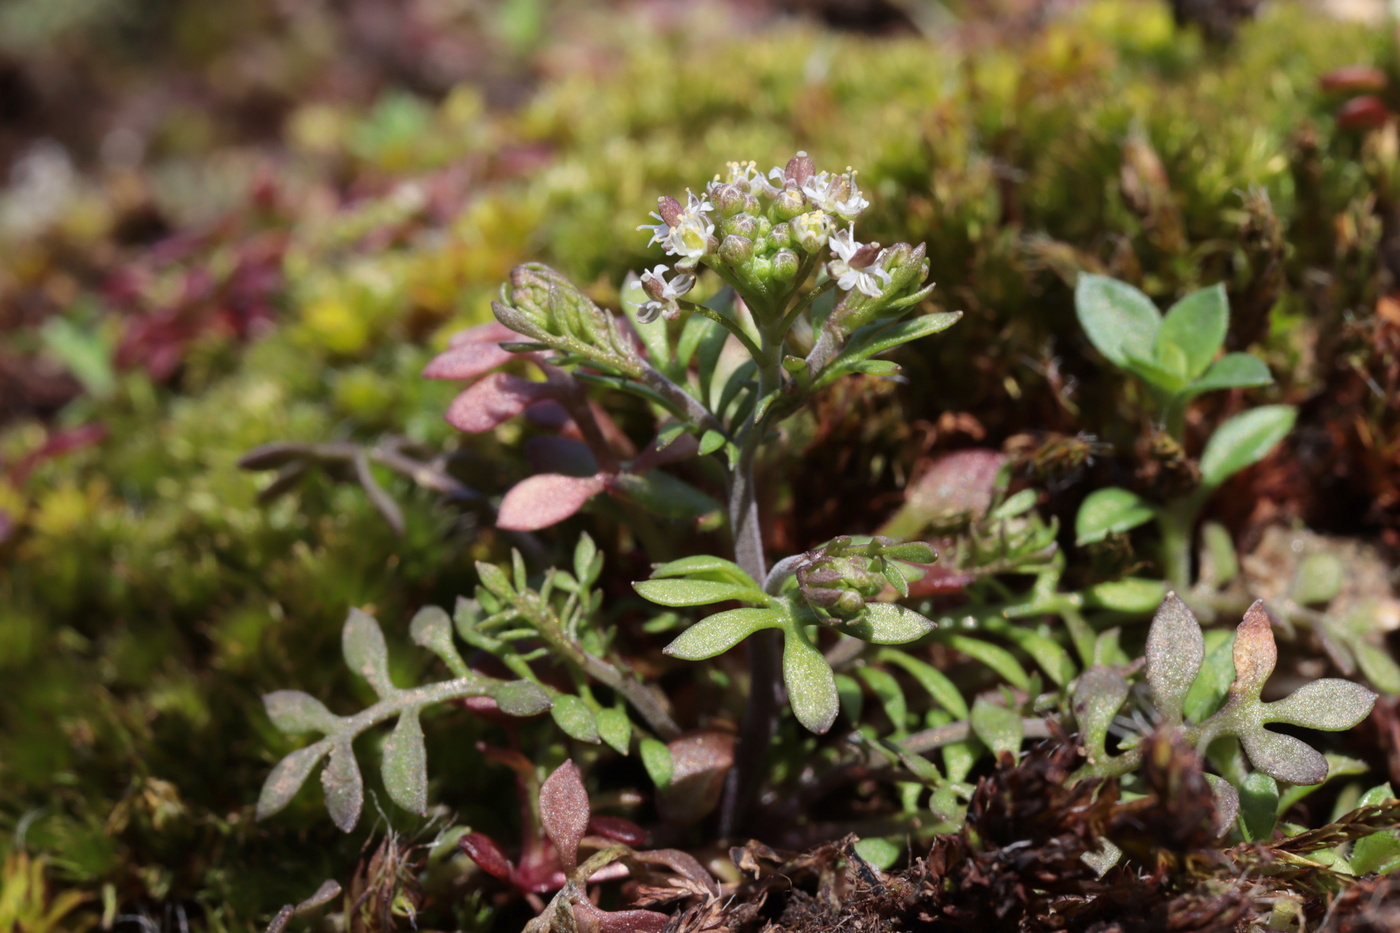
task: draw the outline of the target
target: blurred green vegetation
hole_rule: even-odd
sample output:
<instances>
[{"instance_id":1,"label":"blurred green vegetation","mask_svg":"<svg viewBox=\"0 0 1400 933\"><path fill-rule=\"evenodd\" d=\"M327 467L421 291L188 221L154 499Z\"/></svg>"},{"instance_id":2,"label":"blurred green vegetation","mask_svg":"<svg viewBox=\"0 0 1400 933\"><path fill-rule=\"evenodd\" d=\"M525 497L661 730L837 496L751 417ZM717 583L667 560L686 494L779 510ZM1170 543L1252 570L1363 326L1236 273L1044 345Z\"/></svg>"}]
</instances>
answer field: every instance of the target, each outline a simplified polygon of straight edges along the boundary
<instances>
[{"instance_id":1,"label":"blurred green vegetation","mask_svg":"<svg viewBox=\"0 0 1400 933\"><path fill-rule=\"evenodd\" d=\"M1021 430L1088 431L1129 450L1140 425L1119 423L1120 376L1096 368L1074 321L1070 286L1079 269L1110 272L1161 298L1224 280L1242 329L1231 340L1261 345L1280 378L1278 398L1307 402L1317 432L1341 422L1356 432L1302 466L1314 492L1296 514L1350 534L1395 535L1400 505L1338 515L1336 505L1394 490L1394 467L1344 492L1367 455L1384 464L1398 415L1352 387L1392 371L1375 304L1394 284L1382 246L1394 217L1395 137L1341 132L1318 76L1342 64L1391 62L1389 36L1282 6L1242 29L1236 46L1217 50L1173 26L1165 5L1094 2L1006 43L960 36L860 38L791 25L744 31L705 7L669 30L626 19L605 28L573 3L562 11L595 31L564 45L539 2L443 20L482 42L506 36L493 73L533 86L501 96L466 71L426 84L392 66L340 93L335 22L322 13L292 29L257 4L224 5L236 43L195 28L183 4L164 4L180 46L165 64L232 92L176 99L141 140L142 158L100 156L97 134L60 149L15 148L27 169L0 197L0 372L13 394L0 435L0 735L0 849L46 858L52 885L91 896L86 909L163 918L177 904L208 929L253 929L330 877L348 879L365 838L340 838L307 798L265 826L250 823L258 785L289 744L265 720L259 695L290 685L344 703L355 691L338 660L339 627L349 606L369 607L392 634L421 603L447 604L474 584L473 560L505 553L487 517L386 474L380 478L405 511L407 533L396 537L359 489L314 475L290 495L259 504L260 479L236 467L251 447L277 440L374 442L389 433L460 454L464 479L493 496L524 468L510 436L465 440L440 419L453 390L417 375L454 330L489 319L489 300L513 263L543 258L611 302L626 273L656 262L637 229L656 199L739 158L772 165L805 148L824 165L854 164L873 202L864 229L879 241L928 241L938 307L968 312L961 325L903 358L910 383L867 418L820 410L854 466L837 479L797 462L802 446L768 467L779 501L801 504L777 531L802 547L870 516L863 504L897 493L927 432L945 410L973 418L950 432L993 444ZM129 8L116 0L62 5L25 0L0 16L5 55L23 63L30 41L68 62ZM467 754L485 727L451 712L437 719L433 798L472 821L471 803L508 785ZM263 50L278 81L271 128L248 117L258 89L227 76L234 48ZM91 66L140 74L139 41ZM371 833L432 834L389 807ZM442 880L437 919L469 916Z\"/></svg>"}]
</instances>

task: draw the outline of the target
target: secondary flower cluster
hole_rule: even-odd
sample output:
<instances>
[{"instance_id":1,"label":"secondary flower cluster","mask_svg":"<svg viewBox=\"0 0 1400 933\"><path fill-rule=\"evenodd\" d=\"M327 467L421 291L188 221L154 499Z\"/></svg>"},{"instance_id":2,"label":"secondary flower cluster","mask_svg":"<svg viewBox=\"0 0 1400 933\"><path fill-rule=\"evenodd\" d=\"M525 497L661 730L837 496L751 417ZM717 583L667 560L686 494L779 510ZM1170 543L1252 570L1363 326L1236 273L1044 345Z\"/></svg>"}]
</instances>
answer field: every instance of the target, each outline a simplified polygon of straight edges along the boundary
<instances>
[{"instance_id":1,"label":"secondary flower cluster","mask_svg":"<svg viewBox=\"0 0 1400 933\"><path fill-rule=\"evenodd\" d=\"M637 228L652 233L648 245L660 244L668 255L676 257L673 278L665 278L671 267L662 264L642 274L642 284L650 300L638 312L645 323L663 315L672 320L680 311L680 299L694 287L696 268L704 261L746 297L770 298L775 305L802 283L825 256L827 272L841 289L879 298L893 277L885 267L886 252L876 243L863 244L855 240L854 222L869 204L857 186L854 172L818 172L806 152L799 152L784 166L773 167L765 177L753 162L731 162L724 177L717 175L706 187L703 197L687 190L686 203L669 196L659 199L658 210L650 215L658 222Z\"/></svg>"}]
</instances>

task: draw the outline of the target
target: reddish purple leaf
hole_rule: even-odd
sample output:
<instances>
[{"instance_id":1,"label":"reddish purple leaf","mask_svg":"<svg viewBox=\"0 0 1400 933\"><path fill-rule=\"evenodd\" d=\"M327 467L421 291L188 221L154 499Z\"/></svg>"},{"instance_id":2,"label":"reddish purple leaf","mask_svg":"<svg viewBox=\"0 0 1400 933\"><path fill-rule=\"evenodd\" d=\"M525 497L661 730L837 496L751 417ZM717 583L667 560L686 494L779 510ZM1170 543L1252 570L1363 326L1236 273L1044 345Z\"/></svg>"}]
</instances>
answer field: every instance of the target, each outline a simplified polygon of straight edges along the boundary
<instances>
[{"instance_id":1,"label":"reddish purple leaf","mask_svg":"<svg viewBox=\"0 0 1400 933\"><path fill-rule=\"evenodd\" d=\"M521 335L495 320L493 320L455 333L449 339L449 347L456 347L470 343L497 343L505 341L512 341L520 339Z\"/></svg>"},{"instance_id":2,"label":"reddish purple leaf","mask_svg":"<svg viewBox=\"0 0 1400 933\"><path fill-rule=\"evenodd\" d=\"M1388 83L1385 72L1376 67L1363 65L1352 65L1335 69L1320 77L1319 84L1322 90L1332 92L1380 91L1385 89Z\"/></svg>"},{"instance_id":3,"label":"reddish purple leaf","mask_svg":"<svg viewBox=\"0 0 1400 933\"><path fill-rule=\"evenodd\" d=\"M1369 129L1383 126L1391 115L1389 108L1383 99L1375 95L1361 95L1347 101L1338 111L1338 125L1345 130Z\"/></svg>"},{"instance_id":4,"label":"reddish purple leaf","mask_svg":"<svg viewBox=\"0 0 1400 933\"><path fill-rule=\"evenodd\" d=\"M995 450L974 448L949 454L940 458L906 490L906 499L911 507L926 515L942 513L967 513L979 517L989 508L996 476L1005 460L1005 455Z\"/></svg>"},{"instance_id":5,"label":"reddish purple leaf","mask_svg":"<svg viewBox=\"0 0 1400 933\"><path fill-rule=\"evenodd\" d=\"M719 885L711 873L689 853L675 849L659 849L636 854L638 859L645 863L662 865L693 884L699 889L703 889L716 896L720 893Z\"/></svg>"},{"instance_id":6,"label":"reddish purple leaf","mask_svg":"<svg viewBox=\"0 0 1400 933\"><path fill-rule=\"evenodd\" d=\"M686 433L678 437L663 450L657 452L655 441L646 446L632 464L631 471L638 473L645 473L662 465L691 458L698 454L699 440L692 434Z\"/></svg>"},{"instance_id":7,"label":"reddish purple leaf","mask_svg":"<svg viewBox=\"0 0 1400 933\"><path fill-rule=\"evenodd\" d=\"M604 911L585 899L579 899L573 907L579 933L661 933L670 919L667 914L645 910Z\"/></svg>"},{"instance_id":8,"label":"reddish purple leaf","mask_svg":"<svg viewBox=\"0 0 1400 933\"><path fill-rule=\"evenodd\" d=\"M508 362L515 354L505 350L495 343L469 342L451 348L437 356L429 362L422 372L423 378L447 380L466 380L478 377Z\"/></svg>"},{"instance_id":9,"label":"reddish purple leaf","mask_svg":"<svg viewBox=\"0 0 1400 933\"><path fill-rule=\"evenodd\" d=\"M644 845L647 840L647 833L641 826L624 818L608 816L592 816L589 825L589 830L592 834L597 835L632 846Z\"/></svg>"},{"instance_id":10,"label":"reddish purple leaf","mask_svg":"<svg viewBox=\"0 0 1400 933\"><path fill-rule=\"evenodd\" d=\"M557 474L542 474L528 478L514 486L505 496L500 506L496 523L498 528L507 530L532 531L548 527L572 516L592 497L603 491L605 485L601 474L589 477L576 477Z\"/></svg>"},{"instance_id":11,"label":"reddish purple leaf","mask_svg":"<svg viewBox=\"0 0 1400 933\"><path fill-rule=\"evenodd\" d=\"M472 832L461 836L458 843L460 849L470 857L482 870L495 877L504 880L509 878L513 867L510 861L492 839L480 833Z\"/></svg>"},{"instance_id":12,"label":"reddish purple leaf","mask_svg":"<svg viewBox=\"0 0 1400 933\"><path fill-rule=\"evenodd\" d=\"M504 373L494 373L473 384L456 397L446 413L446 420L455 427L467 433L481 433L492 429L521 413L529 405L544 398L551 390L547 384L532 382L517 376Z\"/></svg>"},{"instance_id":13,"label":"reddish purple leaf","mask_svg":"<svg viewBox=\"0 0 1400 933\"><path fill-rule=\"evenodd\" d=\"M578 847L586 833L590 817L589 798L578 771L571 760L567 760L549 776L541 787L539 798L539 812L542 827L555 846L566 871L572 872L578 863Z\"/></svg>"},{"instance_id":14,"label":"reddish purple leaf","mask_svg":"<svg viewBox=\"0 0 1400 933\"><path fill-rule=\"evenodd\" d=\"M735 737L731 733L713 730L697 732L682 736L667 743L673 762L671 783L661 795L658 803L663 820L674 825L689 825L699 821L717 805L728 773L734 762Z\"/></svg>"}]
</instances>

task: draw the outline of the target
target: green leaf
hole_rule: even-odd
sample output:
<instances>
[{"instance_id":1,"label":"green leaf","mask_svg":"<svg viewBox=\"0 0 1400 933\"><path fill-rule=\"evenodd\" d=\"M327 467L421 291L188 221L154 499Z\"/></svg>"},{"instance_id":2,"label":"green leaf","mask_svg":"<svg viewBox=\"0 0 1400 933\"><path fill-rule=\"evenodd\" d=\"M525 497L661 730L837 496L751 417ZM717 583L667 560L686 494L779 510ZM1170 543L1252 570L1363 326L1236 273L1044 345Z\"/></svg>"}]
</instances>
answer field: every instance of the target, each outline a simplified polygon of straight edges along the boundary
<instances>
[{"instance_id":1,"label":"green leaf","mask_svg":"<svg viewBox=\"0 0 1400 933\"><path fill-rule=\"evenodd\" d=\"M287 755L279 762L268 775L260 792L255 818L262 820L280 811L288 805L304 784L311 771L331 749L331 740L323 740Z\"/></svg>"},{"instance_id":2,"label":"green leaf","mask_svg":"<svg viewBox=\"0 0 1400 933\"><path fill-rule=\"evenodd\" d=\"M940 633L936 637L944 643L992 669L1011 685L1024 690L1030 686L1030 676L1012 654L1004 648L958 633Z\"/></svg>"},{"instance_id":3,"label":"green leaf","mask_svg":"<svg viewBox=\"0 0 1400 933\"><path fill-rule=\"evenodd\" d=\"M811 643L801 625L789 620L784 626L783 675L791 706L799 722L811 732L822 735L829 730L839 711L839 696L836 689L833 672L820 651Z\"/></svg>"},{"instance_id":4,"label":"green leaf","mask_svg":"<svg viewBox=\"0 0 1400 933\"><path fill-rule=\"evenodd\" d=\"M425 744L417 709L408 709L401 714L393 731L384 743L382 753L382 775L386 790L393 801L405 810L420 815L427 814L427 781Z\"/></svg>"},{"instance_id":5,"label":"green leaf","mask_svg":"<svg viewBox=\"0 0 1400 933\"><path fill-rule=\"evenodd\" d=\"M1235 675L1233 660L1234 632L1217 629L1205 634L1205 660L1185 698L1183 709L1186 720L1201 723L1219 708Z\"/></svg>"},{"instance_id":6,"label":"green leaf","mask_svg":"<svg viewBox=\"0 0 1400 933\"><path fill-rule=\"evenodd\" d=\"M1292 406L1274 405L1261 407L1242 413L1223 424L1210 438L1200 460L1203 486L1209 490L1217 487L1233 474L1262 460L1292 430L1298 412Z\"/></svg>"},{"instance_id":7,"label":"green leaf","mask_svg":"<svg viewBox=\"0 0 1400 933\"><path fill-rule=\"evenodd\" d=\"M1357 840L1353 846L1349 862L1352 869L1357 875L1373 873L1385 874L1400 868L1400 836L1394 829L1374 833ZM1386 804L1396 797L1388 782L1369 789L1357 802L1357 808Z\"/></svg>"},{"instance_id":8,"label":"green leaf","mask_svg":"<svg viewBox=\"0 0 1400 933\"><path fill-rule=\"evenodd\" d=\"M685 660L696 661L711 658L728 650L757 631L781 626L788 614L777 608L740 608L712 615L692 625L662 650L665 654Z\"/></svg>"},{"instance_id":9,"label":"green leaf","mask_svg":"<svg viewBox=\"0 0 1400 933\"><path fill-rule=\"evenodd\" d=\"M1104 276L1080 273L1075 294L1077 316L1089 339L1104 357L1121 368L1128 368L1127 354L1134 354L1145 359L1151 357L1161 322L1161 316L1150 299L1133 286Z\"/></svg>"},{"instance_id":10,"label":"green leaf","mask_svg":"<svg viewBox=\"0 0 1400 933\"><path fill-rule=\"evenodd\" d=\"M374 618L358 609L352 609L342 632L342 649L344 658L350 670L367 681L381 699L397 691L388 674L387 648L380 626Z\"/></svg>"},{"instance_id":11,"label":"green leaf","mask_svg":"<svg viewBox=\"0 0 1400 933\"><path fill-rule=\"evenodd\" d=\"M335 742L330 750L329 760L321 776L326 807L335 825L344 832L350 832L356 825L363 803L363 780L351 746L351 738L347 736Z\"/></svg>"},{"instance_id":12,"label":"green leaf","mask_svg":"<svg viewBox=\"0 0 1400 933\"><path fill-rule=\"evenodd\" d=\"M855 622L841 627L842 631L868 642L880 645L904 644L918 639L934 629L934 622L911 609L895 603L867 603L864 614Z\"/></svg>"},{"instance_id":13,"label":"green leaf","mask_svg":"<svg viewBox=\"0 0 1400 933\"><path fill-rule=\"evenodd\" d=\"M1134 493L1118 487L1110 487L1093 491L1082 503L1076 518L1076 543L1081 546L1102 540L1110 534L1126 532L1147 522L1155 516L1155 510L1146 500Z\"/></svg>"},{"instance_id":14,"label":"green leaf","mask_svg":"<svg viewBox=\"0 0 1400 933\"><path fill-rule=\"evenodd\" d=\"M998 758L1004 751L1014 756L1018 753L1024 737L1023 726L1019 715L1013 710L993 704L980 698L975 701L970 714L970 725L973 732Z\"/></svg>"},{"instance_id":15,"label":"green leaf","mask_svg":"<svg viewBox=\"0 0 1400 933\"><path fill-rule=\"evenodd\" d=\"M862 371L862 363L871 357L906 343L946 330L961 318L962 312L936 312L889 325L883 323L868 325L857 330L849 337L840 354L823 369L814 383L814 388L822 388L847 372Z\"/></svg>"},{"instance_id":16,"label":"green leaf","mask_svg":"<svg viewBox=\"0 0 1400 933\"><path fill-rule=\"evenodd\" d=\"M751 586L717 581L689 579L660 579L633 583L633 587L640 595L652 602L671 607L683 607L704 605L731 600L765 605L771 600L759 590Z\"/></svg>"},{"instance_id":17,"label":"green leaf","mask_svg":"<svg viewBox=\"0 0 1400 933\"><path fill-rule=\"evenodd\" d=\"M970 712L959 690L945 674L928 664L899 651L886 650L878 653L877 659L885 663L893 664L903 669L916 679L924 690L945 710L959 720L966 719Z\"/></svg>"},{"instance_id":18,"label":"green leaf","mask_svg":"<svg viewBox=\"0 0 1400 933\"><path fill-rule=\"evenodd\" d=\"M841 710L852 723L859 723L863 712L864 700L863 692L859 682L849 675L837 673L835 679Z\"/></svg>"},{"instance_id":19,"label":"green leaf","mask_svg":"<svg viewBox=\"0 0 1400 933\"><path fill-rule=\"evenodd\" d=\"M671 352L667 335L667 322L662 317L647 323L640 322L637 315L638 309L649 300L639 278L635 272L629 272L622 286L619 297L622 310L631 323L646 349L648 357L654 366L665 371L671 361Z\"/></svg>"},{"instance_id":20,"label":"green leaf","mask_svg":"<svg viewBox=\"0 0 1400 933\"><path fill-rule=\"evenodd\" d=\"M656 788L663 791L670 787L674 766L673 758L667 745L653 738L642 738L639 744L639 755L648 774Z\"/></svg>"},{"instance_id":21,"label":"green leaf","mask_svg":"<svg viewBox=\"0 0 1400 933\"><path fill-rule=\"evenodd\" d=\"M1088 587L1083 593L1086 607L1136 614L1150 612L1159 606L1166 595L1167 585L1164 581L1132 577L1111 581L1107 581Z\"/></svg>"},{"instance_id":22,"label":"green leaf","mask_svg":"<svg viewBox=\"0 0 1400 933\"><path fill-rule=\"evenodd\" d=\"M1338 731L1352 728L1369 715L1377 697L1373 692L1358 684L1340 678L1325 678L1307 683L1282 700L1264 704L1263 722L1281 722L1326 731Z\"/></svg>"},{"instance_id":23,"label":"green leaf","mask_svg":"<svg viewBox=\"0 0 1400 933\"><path fill-rule=\"evenodd\" d=\"M454 644L452 623L445 610L435 606L429 606L421 609L416 613L410 625L410 635L414 643L431 651L440 658L456 677L470 677L470 671L458 652Z\"/></svg>"},{"instance_id":24,"label":"green leaf","mask_svg":"<svg viewBox=\"0 0 1400 933\"><path fill-rule=\"evenodd\" d=\"M1387 694L1400 693L1400 668L1387 649L1364 638L1357 638L1349 641L1361 671L1368 681L1378 689Z\"/></svg>"},{"instance_id":25,"label":"green leaf","mask_svg":"<svg viewBox=\"0 0 1400 933\"><path fill-rule=\"evenodd\" d=\"M1272 837L1277 815L1279 788L1274 779L1260 772L1254 772L1247 776L1240 788L1240 802L1239 823L1247 841L1266 841Z\"/></svg>"},{"instance_id":26,"label":"green leaf","mask_svg":"<svg viewBox=\"0 0 1400 933\"><path fill-rule=\"evenodd\" d=\"M1222 588L1236 578L1239 572L1238 558L1230 532L1217 522L1206 522L1202 527L1201 533L1203 544L1203 562L1208 570L1211 582L1214 586Z\"/></svg>"},{"instance_id":27,"label":"green leaf","mask_svg":"<svg viewBox=\"0 0 1400 933\"><path fill-rule=\"evenodd\" d=\"M596 720L591 710L583 700L571 694L560 694L554 698L551 714L557 725L569 736L578 741L596 744L601 740Z\"/></svg>"},{"instance_id":28,"label":"green leaf","mask_svg":"<svg viewBox=\"0 0 1400 933\"><path fill-rule=\"evenodd\" d=\"M1244 353L1231 353L1216 361L1187 387L1187 391L1192 395L1210 391L1271 385L1274 380L1266 364L1255 356Z\"/></svg>"},{"instance_id":29,"label":"green leaf","mask_svg":"<svg viewBox=\"0 0 1400 933\"><path fill-rule=\"evenodd\" d=\"M896 679L887 672L879 668L866 666L859 668L856 674L875 694L880 701L895 735L902 734L906 731L908 711L906 698Z\"/></svg>"},{"instance_id":30,"label":"green leaf","mask_svg":"<svg viewBox=\"0 0 1400 933\"><path fill-rule=\"evenodd\" d=\"M697 555L654 565L651 574L652 579L693 576L727 581L737 585L758 589L759 585L736 563L716 556L706 555Z\"/></svg>"},{"instance_id":31,"label":"green leaf","mask_svg":"<svg viewBox=\"0 0 1400 933\"><path fill-rule=\"evenodd\" d=\"M1142 380L1170 395L1174 395L1186 386L1186 379L1175 369L1153 358L1145 357L1133 352L1127 352L1124 367ZM1184 366L1184 361L1180 361L1179 365Z\"/></svg>"},{"instance_id":32,"label":"green leaf","mask_svg":"<svg viewBox=\"0 0 1400 933\"><path fill-rule=\"evenodd\" d=\"M513 602L516 596L515 591L503 570L495 565L484 561L477 561L475 565L481 585L488 591L507 603Z\"/></svg>"},{"instance_id":33,"label":"green leaf","mask_svg":"<svg viewBox=\"0 0 1400 933\"><path fill-rule=\"evenodd\" d=\"M1089 764L1098 765L1107 759L1106 744L1108 729L1128 695L1128 684L1121 674L1109 668L1095 666L1088 669L1080 676L1073 692L1072 708Z\"/></svg>"},{"instance_id":34,"label":"green leaf","mask_svg":"<svg viewBox=\"0 0 1400 933\"><path fill-rule=\"evenodd\" d=\"M1302 560L1295 572L1290 590L1292 598L1301 605L1324 606L1337 596L1344 584L1347 572L1341 560L1334 554L1323 552L1309 555Z\"/></svg>"},{"instance_id":35,"label":"green leaf","mask_svg":"<svg viewBox=\"0 0 1400 933\"><path fill-rule=\"evenodd\" d=\"M703 433L700 439L698 449L698 454L702 456L712 453L720 448L726 443L727 439L722 432L711 429L707 429Z\"/></svg>"},{"instance_id":36,"label":"green leaf","mask_svg":"<svg viewBox=\"0 0 1400 933\"><path fill-rule=\"evenodd\" d=\"M905 853L905 847L892 839L883 837L868 837L857 841L854 845L855 852L862 860L883 871L888 869L896 863Z\"/></svg>"},{"instance_id":37,"label":"green leaf","mask_svg":"<svg viewBox=\"0 0 1400 933\"><path fill-rule=\"evenodd\" d=\"M603 741L622 755L627 755L630 747L631 729L630 719L624 710L615 708L605 708L598 711L595 715L598 732Z\"/></svg>"},{"instance_id":38,"label":"green leaf","mask_svg":"<svg viewBox=\"0 0 1400 933\"><path fill-rule=\"evenodd\" d=\"M989 513L988 517L989 521L1003 521L1017 517L1031 510L1038 501L1039 491L1034 488L1028 488L1020 491L1006 500Z\"/></svg>"},{"instance_id":39,"label":"green leaf","mask_svg":"<svg viewBox=\"0 0 1400 933\"><path fill-rule=\"evenodd\" d=\"M993 630L1014 643L1034 660L1058 687L1064 687L1077 675L1077 669L1068 652L1054 640L1022 625L1010 623L997 626Z\"/></svg>"},{"instance_id":40,"label":"green leaf","mask_svg":"<svg viewBox=\"0 0 1400 933\"><path fill-rule=\"evenodd\" d=\"M301 691L282 690L266 694L263 698L265 708L275 727L283 733L293 735L313 731L329 733L336 729L340 718L331 713L321 701Z\"/></svg>"},{"instance_id":41,"label":"green leaf","mask_svg":"<svg viewBox=\"0 0 1400 933\"><path fill-rule=\"evenodd\" d=\"M574 574L581 588L590 587L598 578L601 572L603 559L591 537L586 533L582 533L576 545L574 555Z\"/></svg>"},{"instance_id":42,"label":"green leaf","mask_svg":"<svg viewBox=\"0 0 1400 933\"><path fill-rule=\"evenodd\" d=\"M525 717L536 715L550 709L553 704L548 695L539 685L527 680L517 680L504 683L493 689L491 695L502 712L512 716Z\"/></svg>"},{"instance_id":43,"label":"green leaf","mask_svg":"<svg viewBox=\"0 0 1400 933\"><path fill-rule=\"evenodd\" d=\"M1204 638L1200 624L1185 603L1174 593L1169 593L1158 610L1149 629L1146 647L1146 677L1150 686L1154 706L1166 721L1177 723L1181 721L1185 699L1200 671L1205 657Z\"/></svg>"},{"instance_id":44,"label":"green leaf","mask_svg":"<svg viewBox=\"0 0 1400 933\"><path fill-rule=\"evenodd\" d=\"M1185 363L1183 374L1187 379L1193 379L1205 372L1224 344L1228 325L1228 303L1224 287L1219 284L1190 293L1173 305L1164 316L1156 341L1157 359L1165 359L1161 349L1169 346L1178 351Z\"/></svg>"}]
</instances>

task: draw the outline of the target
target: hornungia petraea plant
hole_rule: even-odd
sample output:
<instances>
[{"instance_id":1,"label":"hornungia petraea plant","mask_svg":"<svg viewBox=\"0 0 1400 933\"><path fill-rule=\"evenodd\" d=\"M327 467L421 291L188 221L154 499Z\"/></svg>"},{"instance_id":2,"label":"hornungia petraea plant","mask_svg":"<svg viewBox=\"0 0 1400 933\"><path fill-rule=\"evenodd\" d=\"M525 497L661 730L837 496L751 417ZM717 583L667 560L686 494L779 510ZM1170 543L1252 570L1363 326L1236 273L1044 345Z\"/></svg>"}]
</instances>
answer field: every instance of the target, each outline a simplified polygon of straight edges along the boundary
<instances>
[{"instance_id":1,"label":"hornungia petraea plant","mask_svg":"<svg viewBox=\"0 0 1400 933\"><path fill-rule=\"evenodd\" d=\"M1035 514L1036 490L1009 494L1006 470L985 470L986 502L952 533L966 606L945 619L936 602L910 588L937 557L929 544L882 535L845 535L773 562L767 554L754 483L758 457L817 394L846 375L893 376L900 368L878 355L954 325L958 313L913 313L931 292L923 245L861 243L854 225L868 205L852 173L819 172L803 152L765 175L751 163L733 163L700 194L663 198L647 230L673 261L646 271L624 290L622 315L607 313L560 273L538 263L516 267L494 308L497 321L460 334L424 375L468 382L446 414L465 433L488 432L520 414L558 433L532 439L534 463L546 468L509 489L499 504L497 527L527 534L567 520L596 499L625 505L630 529L657 561L634 591L665 610L648 625L657 632L677 626L686 610L715 605L666 644L663 654L696 665L740 697L737 730L711 727L708 711L682 710L644 669L660 663L604 609L602 552L581 534L569 569L530 567L518 551L508 568L478 562L479 587L452 610L423 608L409 624L411 640L438 656L450 678L403 688L390 678L386 640L373 617L353 610L342 634L345 660L379 698L359 714L339 717L306 693L279 690L265 699L274 724L288 733L319 732L323 737L279 762L263 786L259 818L285 807L321 761L326 805L337 826L349 832L360 818L365 786L351 743L378 723L397 720L382 746L382 782L393 803L420 815L428 809L428 761L420 715L426 707L457 701L484 715L527 719L548 712L566 741L551 745L552 769L510 750L488 753L518 770L525 823L542 831L514 863L488 837L468 832L461 845L480 866L530 896L560 891L536 923L538 930L660 928L646 910L599 917L586 886L611 864L660 865L698 890L714 883L685 853L650 855L598 828L575 760L637 755L654 784L658 813L675 826L693 825L717 811L712 836L735 842L759 804L796 826L808 820L799 808L847 782L874 775L900 788L903 832L955 826L972 791L972 767L987 751L1016 755L1025 738L1049 734L1047 711L1060 704L1083 735L1086 777L1123 776L1142 761L1131 734L1110 755L1105 738L1130 693L1116 631L1095 631L1082 612L1141 613L1159 604L1166 586L1140 578L1065 593L1054 525ZM1218 670L1203 660L1202 635L1185 603L1168 595L1149 635L1147 674L1154 717L1225 760L1220 769L1235 782L1246 772L1221 744L1235 739L1259 772L1302 785L1326 778L1326 762L1302 742L1265 729L1271 721L1324 729L1348 728L1367 713L1374 695L1346 681L1320 681L1277 703L1261 703L1273 642L1263 607L1253 606L1235 642L1235 678L1224 693L1190 703L1187 692ZM998 673L1006 689L973 700L939 668L896 646L938 641ZM603 403L630 394L656 422L641 446L632 441ZM673 539L685 527L699 533L728 528L729 552L705 555ZM849 742L810 746L787 717L819 737L846 715ZM994 638L1003 638L1031 657L1055 686L1049 690ZM704 664L744 643L747 674ZM912 682L932 700L922 718L914 714L904 686ZM1031 590L1017 592L996 578L1031 575ZM1190 370L1219 348L1191 345ZM877 696L884 720L864 713L865 693ZM777 776L790 784L786 808L772 785ZM1215 366L1254 373L1228 356ZM933 824L916 816L925 805L938 816ZM942 769L924 755L941 750Z\"/></svg>"}]
</instances>

